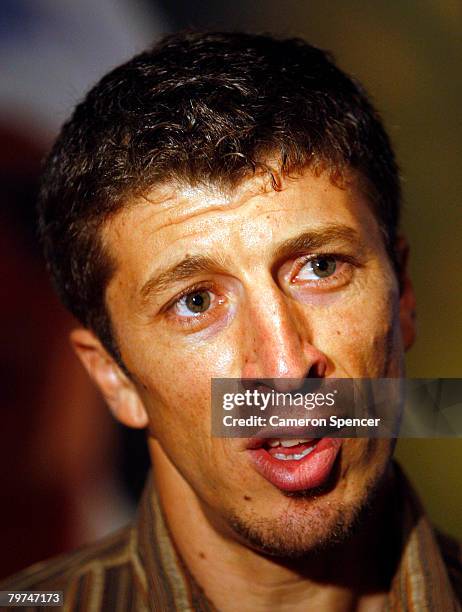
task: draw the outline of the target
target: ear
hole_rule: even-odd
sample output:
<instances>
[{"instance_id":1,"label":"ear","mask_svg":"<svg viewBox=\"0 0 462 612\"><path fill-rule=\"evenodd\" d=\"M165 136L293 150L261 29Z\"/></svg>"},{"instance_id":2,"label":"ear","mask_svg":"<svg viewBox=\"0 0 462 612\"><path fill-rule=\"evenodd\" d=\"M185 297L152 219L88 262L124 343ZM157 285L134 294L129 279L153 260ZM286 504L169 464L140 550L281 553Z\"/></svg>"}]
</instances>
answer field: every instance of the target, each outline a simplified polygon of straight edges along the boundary
<instances>
[{"instance_id":1,"label":"ear","mask_svg":"<svg viewBox=\"0 0 462 612\"><path fill-rule=\"evenodd\" d=\"M416 301L413 287L410 279L408 267L409 257L409 246L406 240L403 236L399 236L396 245L396 249L398 266L400 293L400 324L404 347L406 351L413 345L416 335Z\"/></svg>"},{"instance_id":2,"label":"ear","mask_svg":"<svg viewBox=\"0 0 462 612\"><path fill-rule=\"evenodd\" d=\"M79 328L72 331L70 335L71 345L90 376L98 387L116 419L125 425L134 428L145 428L148 423L147 413L134 385L109 354L95 335L89 329Z\"/></svg>"}]
</instances>

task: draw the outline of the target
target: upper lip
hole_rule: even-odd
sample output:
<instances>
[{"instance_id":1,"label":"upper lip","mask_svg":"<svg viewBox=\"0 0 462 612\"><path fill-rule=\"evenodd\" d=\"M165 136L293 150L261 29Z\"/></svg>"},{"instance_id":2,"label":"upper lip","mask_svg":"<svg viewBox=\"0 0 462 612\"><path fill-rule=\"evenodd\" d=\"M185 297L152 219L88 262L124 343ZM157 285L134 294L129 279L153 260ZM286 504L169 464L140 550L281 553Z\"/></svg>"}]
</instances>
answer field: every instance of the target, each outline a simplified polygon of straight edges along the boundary
<instances>
[{"instance_id":1,"label":"upper lip","mask_svg":"<svg viewBox=\"0 0 462 612\"><path fill-rule=\"evenodd\" d=\"M262 447L268 439L269 438L260 438L255 437L248 439L245 448L247 450L252 450L257 449Z\"/></svg>"}]
</instances>

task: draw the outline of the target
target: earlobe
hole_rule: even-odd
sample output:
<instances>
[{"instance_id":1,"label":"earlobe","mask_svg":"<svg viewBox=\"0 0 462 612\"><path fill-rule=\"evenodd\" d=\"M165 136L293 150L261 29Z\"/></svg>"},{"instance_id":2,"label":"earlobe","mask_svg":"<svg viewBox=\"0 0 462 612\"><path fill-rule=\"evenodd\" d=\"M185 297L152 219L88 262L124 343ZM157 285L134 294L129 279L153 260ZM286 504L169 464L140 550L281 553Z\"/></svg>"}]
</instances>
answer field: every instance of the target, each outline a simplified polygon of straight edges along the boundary
<instances>
[{"instance_id":1,"label":"earlobe","mask_svg":"<svg viewBox=\"0 0 462 612\"><path fill-rule=\"evenodd\" d=\"M400 300L400 324L404 347L406 351L413 345L416 335L416 301L413 286L408 271L409 251L409 247L405 238L400 236L397 241L396 251L398 260L399 270Z\"/></svg>"},{"instance_id":2,"label":"earlobe","mask_svg":"<svg viewBox=\"0 0 462 612\"><path fill-rule=\"evenodd\" d=\"M107 352L93 332L85 328L78 328L71 332L70 337L71 345L90 376L99 388L111 411L117 420L126 425L133 428L145 428L148 423L147 413L134 385L111 356Z\"/></svg>"}]
</instances>

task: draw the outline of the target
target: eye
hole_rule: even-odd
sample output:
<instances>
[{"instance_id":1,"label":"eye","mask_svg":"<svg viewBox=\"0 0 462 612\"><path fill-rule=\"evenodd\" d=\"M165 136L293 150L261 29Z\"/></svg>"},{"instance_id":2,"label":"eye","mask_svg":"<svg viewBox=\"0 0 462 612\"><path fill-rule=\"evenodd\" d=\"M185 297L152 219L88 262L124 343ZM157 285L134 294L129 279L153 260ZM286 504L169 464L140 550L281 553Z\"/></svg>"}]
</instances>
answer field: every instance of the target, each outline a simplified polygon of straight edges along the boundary
<instances>
[{"instance_id":1,"label":"eye","mask_svg":"<svg viewBox=\"0 0 462 612\"><path fill-rule=\"evenodd\" d=\"M176 302L175 307L176 313L181 316L187 317L188 316L197 316L207 311L212 303L212 295L210 291L206 290L196 290L183 296Z\"/></svg>"},{"instance_id":2,"label":"eye","mask_svg":"<svg viewBox=\"0 0 462 612\"><path fill-rule=\"evenodd\" d=\"M294 280L316 280L326 278L332 276L337 271L337 259L332 256L319 256L311 259L302 266L298 272Z\"/></svg>"}]
</instances>

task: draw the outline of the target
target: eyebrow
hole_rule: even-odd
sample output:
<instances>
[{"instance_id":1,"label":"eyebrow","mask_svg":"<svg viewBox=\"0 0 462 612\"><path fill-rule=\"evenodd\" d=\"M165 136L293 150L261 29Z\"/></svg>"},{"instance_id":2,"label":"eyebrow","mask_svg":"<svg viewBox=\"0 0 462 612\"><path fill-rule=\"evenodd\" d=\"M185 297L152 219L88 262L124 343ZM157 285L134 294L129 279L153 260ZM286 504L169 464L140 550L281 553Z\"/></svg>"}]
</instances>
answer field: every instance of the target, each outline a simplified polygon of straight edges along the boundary
<instances>
[{"instance_id":1,"label":"eyebrow","mask_svg":"<svg viewBox=\"0 0 462 612\"><path fill-rule=\"evenodd\" d=\"M197 256L188 256L178 263L171 266L164 271L150 277L140 290L141 299L145 300L150 295L160 294L174 284L183 280L186 280L199 273L204 272L220 272L224 271L223 261L209 256L195 255Z\"/></svg>"},{"instance_id":2,"label":"eyebrow","mask_svg":"<svg viewBox=\"0 0 462 612\"><path fill-rule=\"evenodd\" d=\"M273 260L277 262L285 258L310 251L315 251L333 244L355 244L361 248L362 244L357 232L349 226L337 224L330 224L317 230L308 231L283 242L277 247ZM162 272L153 274L142 287L140 291L141 300L146 300L148 296L160 294L164 291L180 281L187 280L197 274L205 272L226 272L225 263L223 258L218 259L210 256L194 255L186 257L178 263L174 264Z\"/></svg>"},{"instance_id":3,"label":"eyebrow","mask_svg":"<svg viewBox=\"0 0 462 612\"><path fill-rule=\"evenodd\" d=\"M364 251L364 246L357 231L351 227L341 224L330 224L317 230L308 231L301 234L294 238L289 239L280 244L276 250L274 258L276 262L299 253L301 254L308 251L316 251L329 246L352 244L359 248L361 252Z\"/></svg>"}]
</instances>

